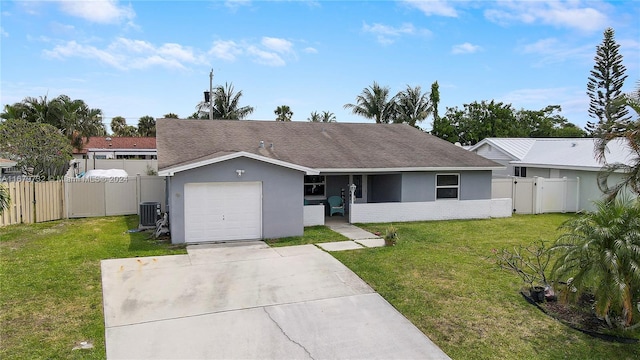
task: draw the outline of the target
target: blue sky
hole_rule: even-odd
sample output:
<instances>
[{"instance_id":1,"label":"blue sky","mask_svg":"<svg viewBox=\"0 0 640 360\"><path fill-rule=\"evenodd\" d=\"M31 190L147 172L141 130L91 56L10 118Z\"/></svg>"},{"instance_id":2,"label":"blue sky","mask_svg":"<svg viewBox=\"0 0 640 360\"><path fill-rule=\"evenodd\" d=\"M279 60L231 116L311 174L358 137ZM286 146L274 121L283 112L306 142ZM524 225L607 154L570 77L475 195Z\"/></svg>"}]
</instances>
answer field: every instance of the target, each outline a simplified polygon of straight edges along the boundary
<instances>
[{"instance_id":1,"label":"blue sky","mask_svg":"<svg viewBox=\"0 0 640 360\"><path fill-rule=\"evenodd\" d=\"M312 111L332 111L340 122L370 122L343 109L344 104L354 102L357 95L375 81L397 92L409 85L428 91L435 80L440 84L440 116L447 108L485 99L510 103L517 109L540 109L548 105L561 104L564 116L581 127L588 121L586 85L596 48L606 27L614 27L628 73L625 90L630 91L640 76L640 2L628 1L209 1L1 1L0 36L1 45L0 104L11 104L29 96L57 96L61 94L86 101L91 107L102 109L107 126L113 116L123 116L134 126L143 115L158 117L170 112L186 117L193 113L209 83L209 70L214 70L214 86L230 82L243 93L242 104L256 108L250 119L273 120L275 107L288 104L294 113L293 120L306 121ZM430 118L420 125L425 129L432 127Z\"/></svg>"}]
</instances>

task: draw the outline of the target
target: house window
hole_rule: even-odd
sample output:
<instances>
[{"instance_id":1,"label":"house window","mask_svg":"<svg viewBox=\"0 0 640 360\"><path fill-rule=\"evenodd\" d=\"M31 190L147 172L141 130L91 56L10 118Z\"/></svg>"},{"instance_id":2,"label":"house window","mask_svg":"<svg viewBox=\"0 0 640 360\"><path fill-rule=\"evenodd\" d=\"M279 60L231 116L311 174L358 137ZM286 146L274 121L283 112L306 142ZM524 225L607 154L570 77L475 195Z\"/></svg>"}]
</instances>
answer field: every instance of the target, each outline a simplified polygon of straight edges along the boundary
<instances>
[{"instance_id":1,"label":"house window","mask_svg":"<svg viewBox=\"0 0 640 360\"><path fill-rule=\"evenodd\" d=\"M459 174L436 174L436 199L458 199L459 195Z\"/></svg>"},{"instance_id":2,"label":"house window","mask_svg":"<svg viewBox=\"0 0 640 360\"><path fill-rule=\"evenodd\" d=\"M304 176L304 196L308 198L322 198L326 197L325 191L326 183L325 176L315 175L310 176Z\"/></svg>"},{"instance_id":3,"label":"house window","mask_svg":"<svg viewBox=\"0 0 640 360\"><path fill-rule=\"evenodd\" d=\"M514 166L514 176L519 177L526 177L527 168L525 167Z\"/></svg>"}]
</instances>

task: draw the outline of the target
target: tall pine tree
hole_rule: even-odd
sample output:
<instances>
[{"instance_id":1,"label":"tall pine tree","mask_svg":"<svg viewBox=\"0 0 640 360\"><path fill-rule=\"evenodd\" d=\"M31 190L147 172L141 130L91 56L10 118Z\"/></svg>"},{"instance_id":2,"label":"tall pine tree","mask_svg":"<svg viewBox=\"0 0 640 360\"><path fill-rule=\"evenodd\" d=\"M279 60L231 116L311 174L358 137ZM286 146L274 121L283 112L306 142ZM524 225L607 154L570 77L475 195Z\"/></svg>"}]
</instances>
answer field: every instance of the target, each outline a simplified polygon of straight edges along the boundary
<instances>
[{"instance_id":1,"label":"tall pine tree","mask_svg":"<svg viewBox=\"0 0 640 360\"><path fill-rule=\"evenodd\" d=\"M596 47L595 64L588 77L587 92L590 99L590 104L588 112L591 117L597 119L596 123L588 121L585 129L593 136L598 137L620 134L627 128L630 118L628 111L621 101L623 95L622 88L627 77L625 73L626 69L622 63L623 57L618 51L620 46L614 39L614 29L608 27L604 32L604 37L602 43Z\"/></svg>"}]
</instances>

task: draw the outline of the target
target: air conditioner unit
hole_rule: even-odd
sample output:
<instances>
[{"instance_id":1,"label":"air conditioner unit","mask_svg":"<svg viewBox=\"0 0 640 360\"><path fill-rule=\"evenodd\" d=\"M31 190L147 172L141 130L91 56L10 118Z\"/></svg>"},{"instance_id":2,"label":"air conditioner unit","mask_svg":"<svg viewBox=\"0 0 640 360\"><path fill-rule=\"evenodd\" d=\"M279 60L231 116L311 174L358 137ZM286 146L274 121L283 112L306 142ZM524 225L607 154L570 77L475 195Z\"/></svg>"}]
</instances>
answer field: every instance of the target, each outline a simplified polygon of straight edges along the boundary
<instances>
[{"instance_id":1,"label":"air conditioner unit","mask_svg":"<svg viewBox=\"0 0 640 360\"><path fill-rule=\"evenodd\" d=\"M156 227L156 221L160 219L161 211L161 204L158 202L142 202L139 204L140 208L139 211L140 227Z\"/></svg>"}]
</instances>

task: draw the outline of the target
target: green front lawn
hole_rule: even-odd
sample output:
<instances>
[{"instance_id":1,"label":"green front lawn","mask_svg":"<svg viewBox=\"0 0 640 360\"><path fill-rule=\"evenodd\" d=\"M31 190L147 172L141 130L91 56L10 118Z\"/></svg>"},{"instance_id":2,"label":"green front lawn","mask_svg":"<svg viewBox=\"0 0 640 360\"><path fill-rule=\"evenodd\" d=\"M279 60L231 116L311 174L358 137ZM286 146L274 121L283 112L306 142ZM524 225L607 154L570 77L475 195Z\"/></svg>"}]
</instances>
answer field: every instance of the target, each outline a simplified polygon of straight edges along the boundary
<instances>
[{"instance_id":1,"label":"green front lawn","mask_svg":"<svg viewBox=\"0 0 640 360\"><path fill-rule=\"evenodd\" d=\"M93 358L105 359L104 327L100 265L101 259L186 253L183 248L175 248L148 239L148 233L128 233L127 230L136 228L138 224L137 216L115 217L67 220L37 224L0 227L0 359ZM92 342L95 348L88 350L71 350L82 341Z\"/></svg>"},{"instance_id":2,"label":"green front lawn","mask_svg":"<svg viewBox=\"0 0 640 360\"><path fill-rule=\"evenodd\" d=\"M640 359L640 345L611 343L591 337L571 329L548 317L524 300L518 292L522 285L521 281L513 274L496 267L493 250L520 244L528 244L538 239L553 241L557 236L557 226L574 215L547 214L543 215L515 216L503 219L397 223L399 239L395 247L338 252L331 253L359 275L449 355L455 359ZM383 231L388 224L366 224L361 226L370 231ZM640 337L640 329L626 336Z\"/></svg>"}]
</instances>

